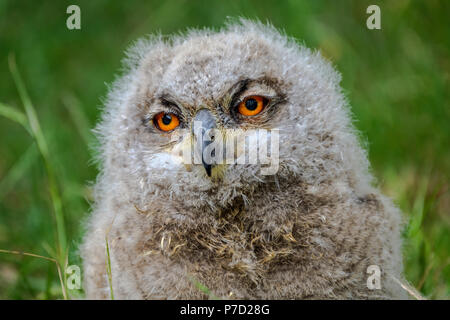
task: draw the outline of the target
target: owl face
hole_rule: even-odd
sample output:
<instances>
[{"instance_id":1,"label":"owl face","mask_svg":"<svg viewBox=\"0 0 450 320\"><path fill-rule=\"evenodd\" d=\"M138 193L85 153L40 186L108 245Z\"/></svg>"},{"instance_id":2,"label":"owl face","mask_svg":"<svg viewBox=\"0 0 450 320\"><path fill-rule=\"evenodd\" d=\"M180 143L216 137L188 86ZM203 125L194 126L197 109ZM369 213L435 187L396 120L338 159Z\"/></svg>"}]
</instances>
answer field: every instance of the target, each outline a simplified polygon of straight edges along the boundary
<instances>
[{"instance_id":1,"label":"owl face","mask_svg":"<svg viewBox=\"0 0 450 320\"><path fill-rule=\"evenodd\" d=\"M284 94L280 92L273 80L263 77L259 79L247 79L239 80L220 96L211 98L210 101L203 101L196 105L185 104L171 94L165 92L156 98L158 103L151 107L143 122L149 131L165 142L164 146L160 145L161 151L177 163L182 163L188 172L193 172L197 175L202 175L201 165L205 170L208 180L216 184L222 183L225 177L232 171L237 171L241 172L250 166L260 166L263 161L278 168L279 139L278 130L272 130L271 122L274 118L280 105L285 103ZM261 174L266 175L268 170L262 170ZM277 170L271 170L274 175Z\"/></svg>"},{"instance_id":2,"label":"owl face","mask_svg":"<svg viewBox=\"0 0 450 320\"><path fill-rule=\"evenodd\" d=\"M115 175L119 175L142 203L157 200L178 203L184 207L209 208L231 205L235 198L253 199L258 196L259 186L270 184L284 185L279 181L300 179L312 184L319 183L344 165L342 138L348 130L347 118L338 87L339 76L318 55L290 41L271 28L248 23L216 33L195 32L168 42L157 39L139 42L129 54L129 73L116 83L109 97L109 109L100 128L107 145L105 155L105 163L116 169ZM250 163L242 160L254 146L251 142L261 136L265 132L269 155L276 155L276 163ZM219 161L214 156L222 152L226 153L233 150L234 160ZM264 167L275 165L276 169L270 174L264 174ZM222 142L215 149L209 148L216 141ZM238 141L244 136L248 137L243 144ZM205 159L206 155L212 155L214 159Z\"/></svg>"}]
</instances>

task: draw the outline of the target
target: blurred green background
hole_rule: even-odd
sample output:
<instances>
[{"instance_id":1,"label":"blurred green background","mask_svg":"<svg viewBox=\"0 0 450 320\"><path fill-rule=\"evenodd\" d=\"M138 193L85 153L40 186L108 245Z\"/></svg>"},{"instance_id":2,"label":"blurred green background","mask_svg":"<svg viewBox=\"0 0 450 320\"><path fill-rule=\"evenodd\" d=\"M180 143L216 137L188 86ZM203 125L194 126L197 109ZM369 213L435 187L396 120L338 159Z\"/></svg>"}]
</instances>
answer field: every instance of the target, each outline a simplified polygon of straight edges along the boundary
<instances>
[{"instance_id":1,"label":"blurred green background","mask_svg":"<svg viewBox=\"0 0 450 320\"><path fill-rule=\"evenodd\" d=\"M149 33L171 34L194 27L220 28L229 17L244 16L270 22L309 47L320 49L343 75L342 85L353 109L356 127L360 130L362 142L366 144L378 185L400 206L409 222L404 231L404 254L406 278L426 299L448 299L450 295L450 109L449 100L450 40L450 2L445 0L339 1L195 1L42 1L0 0L0 249L22 251L55 258L60 264L81 264L76 251L83 232L81 225L87 215L92 198L90 185L98 171L92 160L94 152L90 146L94 141L91 131L99 117L99 109L108 87L120 70L124 50L138 38ZM59 299L63 297L55 263L38 258L0 252L0 299ZM67 30L66 25L66 7L76 3L81 7L81 30ZM381 7L381 30L367 30L366 25L366 9L372 3ZM14 80L14 57L32 104L24 108L25 92L19 93ZM82 297L82 291L69 290L69 297ZM40 123L41 132L34 121L30 129L27 118ZM68 253L67 257L64 242L67 242Z\"/></svg>"}]
</instances>

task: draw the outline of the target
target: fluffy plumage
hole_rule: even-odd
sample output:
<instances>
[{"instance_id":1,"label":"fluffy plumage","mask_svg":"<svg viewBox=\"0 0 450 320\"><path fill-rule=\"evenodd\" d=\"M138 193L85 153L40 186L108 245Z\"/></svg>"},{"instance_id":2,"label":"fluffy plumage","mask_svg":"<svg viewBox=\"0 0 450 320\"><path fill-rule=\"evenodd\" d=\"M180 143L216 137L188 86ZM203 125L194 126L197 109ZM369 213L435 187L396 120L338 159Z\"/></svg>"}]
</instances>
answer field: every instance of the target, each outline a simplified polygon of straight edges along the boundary
<instances>
[{"instance_id":1,"label":"fluffy plumage","mask_svg":"<svg viewBox=\"0 0 450 320\"><path fill-rule=\"evenodd\" d=\"M167 39L156 37L139 41L127 54L125 74L113 84L106 102L102 120L98 127L102 170L95 187L95 203L81 251L84 260L85 288L88 298L109 298L109 290L105 262L105 239L107 235L111 255L112 283L116 297L126 299L196 299L208 297L195 286L196 280L209 288L216 296L227 298L295 299L308 298L406 298L406 293L391 278L402 279L401 237L401 212L373 186L366 155L357 138L346 101L339 86L340 76L318 53L299 45L269 26L242 20L217 32L202 30ZM207 108L214 114L220 128L267 128L280 130L280 168L276 175L261 175L259 165L227 165L218 179L209 178L200 164L186 168L174 154L182 130L162 134L149 125L151 115L165 108L162 104L167 97L177 105L187 126L200 108ZM237 123L230 115L230 104L234 88L241 80L250 83L246 90L271 91L283 98L263 120ZM368 290L366 269L370 264L381 267L381 290Z\"/></svg>"}]
</instances>

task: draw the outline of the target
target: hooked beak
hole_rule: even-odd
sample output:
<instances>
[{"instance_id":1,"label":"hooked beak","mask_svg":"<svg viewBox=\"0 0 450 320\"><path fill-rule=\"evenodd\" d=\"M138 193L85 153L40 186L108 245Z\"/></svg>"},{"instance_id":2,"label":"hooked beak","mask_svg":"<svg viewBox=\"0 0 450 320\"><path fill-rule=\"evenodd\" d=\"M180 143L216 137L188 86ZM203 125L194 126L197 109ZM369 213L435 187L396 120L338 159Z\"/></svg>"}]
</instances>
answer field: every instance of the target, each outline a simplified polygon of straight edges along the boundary
<instances>
[{"instance_id":1,"label":"hooked beak","mask_svg":"<svg viewBox=\"0 0 450 320\"><path fill-rule=\"evenodd\" d=\"M194 137L196 145L196 151L201 153L201 157L202 163L205 169L208 176L211 177L211 172L214 165L211 160L211 156L214 157L214 150L207 156L204 152L208 145L210 145L214 139L212 131L216 128L216 121L214 117L209 110L205 109L200 109L196 114L194 118L194 123L192 127L192 133Z\"/></svg>"}]
</instances>

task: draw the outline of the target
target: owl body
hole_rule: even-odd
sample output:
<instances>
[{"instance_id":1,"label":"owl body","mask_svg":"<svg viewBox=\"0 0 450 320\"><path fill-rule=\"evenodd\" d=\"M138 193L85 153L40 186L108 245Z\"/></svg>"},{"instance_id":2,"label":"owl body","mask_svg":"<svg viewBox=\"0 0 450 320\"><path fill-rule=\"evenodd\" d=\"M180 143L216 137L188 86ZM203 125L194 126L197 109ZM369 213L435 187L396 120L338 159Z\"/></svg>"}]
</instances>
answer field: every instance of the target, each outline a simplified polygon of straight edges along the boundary
<instances>
[{"instance_id":1,"label":"owl body","mask_svg":"<svg viewBox=\"0 0 450 320\"><path fill-rule=\"evenodd\" d=\"M401 237L401 212L373 186L366 155L359 143L351 122L348 107L339 87L340 76L319 54L299 45L268 26L244 20L218 31L192 31L186 35L165 40L157 37L140 41L127 53L126 72L111 88L97 132L99 137L101 171L95 187L95 202L81 253L84 260L85 288L88 298L109 299L110 289L106 265L106 242L109 246L112 286L116 299L202 299L214 297L237 299L327 299L406 298L406 294L395 280L402 280ZM196 136L190 128L201 113L207 113L210 124L228 139L232 130L250 131L256 129L278 130L279 134L278 169L274 174L261 174L262 164L229 164L211 165L186 163L180 155L182 150L192 147ZM254 113L255 105L244 103L253 97L262 97L257 103L265 103L257 115L241 113L242 105ZM379 286L368 285L368 266L379 268ZM163 127L175 118L178 126L166 132ZM158 122L162 113L169 116Z\"/></svg>"}]
</instances>

